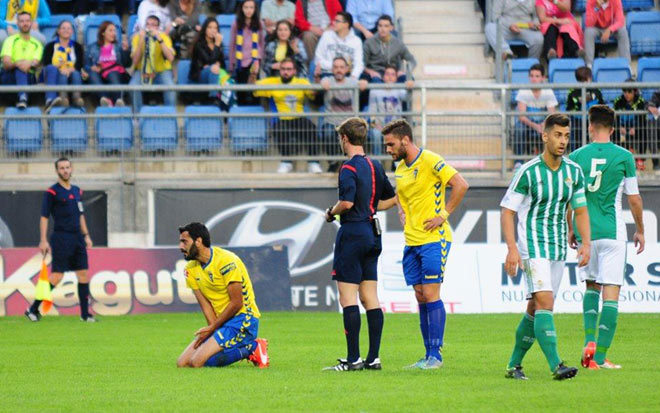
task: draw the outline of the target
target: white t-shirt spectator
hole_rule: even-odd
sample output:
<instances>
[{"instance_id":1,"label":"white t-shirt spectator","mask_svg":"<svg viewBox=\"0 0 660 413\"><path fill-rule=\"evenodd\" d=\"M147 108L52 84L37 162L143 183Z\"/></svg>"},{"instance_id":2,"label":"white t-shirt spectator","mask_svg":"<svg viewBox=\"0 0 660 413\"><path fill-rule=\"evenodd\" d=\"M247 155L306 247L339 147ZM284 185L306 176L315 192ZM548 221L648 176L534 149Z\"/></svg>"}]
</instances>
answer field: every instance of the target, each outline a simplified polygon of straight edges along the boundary
<instances>
[{"instance_id":1,"label":"white t-shirt spectator","mask_svg":"<svg viewBox=\"0 0 660 413\"><path fill-rule=\"evenodd\" d=\"M394 89L390 90L380 89L375 89L370 91L369 98L369 106L368 111L375 113L385 113L388 115L380 116L372 116L372 126L379 130L386 124L395 119L400 118L403 111L403 107L402 104L406 97L407 93L405 89Z\"/></svg>"},{"instance_id":2,"label":"white t-shirt spectator","mask_svg":"<svg viewBox=\"0 0 660 413\"><path fill-rule=\"evenodd\" d=\"M527 108L527 112L546 112L551 108L555 108L559 105L552 89L542 89L538 97L535 97L531 89L521 89L516 96L516 101L525 104ZM530 115L526 115L530 120L536 123L543 122L545 115L540 115L536 116Z\"/></svg>"},{"instance_id":3,"label":"white t-shirt spectator","mask_svg":"<svg viewBox=\"0 0 660 413\"><path fill-rule=\"evenodd\" d=\"M144 0L139 5L137 14L138 16L134 30L137 32L145 28L147 18L150 16L156 16L160 21L160 30L164 32L171 22L171 19L168 6L162 7L154 0Z\"/></svg>"},{"instance_id":4,"label":"white t-shirt spectator","mask_svg":"<svg viewBox=\"0 0 660 413\"><path fill-rule=\"evenodd\" d=\"M364 70L362 41L354 33L352 29L343 40L334 30L327 30L322 35L316 49L315 55L316 65L320 67L322 72L331 73L333 61L335 57L340 56L346 59L351 68L351 72L350 76L357 79Z\"/></svg>"}]
</instances>

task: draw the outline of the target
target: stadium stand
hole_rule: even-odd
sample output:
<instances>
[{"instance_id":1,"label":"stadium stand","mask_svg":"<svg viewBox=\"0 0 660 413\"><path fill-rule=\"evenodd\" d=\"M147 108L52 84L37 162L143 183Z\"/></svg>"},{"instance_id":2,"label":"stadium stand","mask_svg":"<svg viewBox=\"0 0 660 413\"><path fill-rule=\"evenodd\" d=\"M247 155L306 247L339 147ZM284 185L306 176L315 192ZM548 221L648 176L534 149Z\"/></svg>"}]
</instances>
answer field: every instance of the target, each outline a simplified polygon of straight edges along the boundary
<instances>
[{"instance_id":1,"label":"stadium stand","mask_svg":"<svg viewBox=\"0 0 660 413\"><path fill-rule=\"evenodd\" d=\"M42 127L40 119L33 117L41 115L41 109L37 107L29 107L23 110L12 107L7 107L4 114L10 116L18 116L18 118L5 119L3 125L6 149L10 153L35 152L41 151L42 146ZM23 117L28 119L21 119Z\"/></svg>"},{"instance_id":2,"label":"stadium stand","mask_svg":"<svg viewBox=\"0 0 660 413\"><path fill-rule=\"evenodd\" d=\"M56 153L73 152L82 152L86 150L88 145L87 126L86 118L76 118L70 119L56 118L49 120L49 128L51 139L51 150ZM60 106L52 109L50 114L55 115L77 115L85 113L84 109L73 107L64 108Z\"/></svg>"},{"instance_id":3,"label":"stadium stand","mask_svg":"<svg viewBox=\"0 0 660 413\"><path fill-rule=\"evenodd\" d=\"M643 57L638 60L637 69L638 76L638 80L642 82L660 82L660 57ZM653 89L643 89L642 94L643 98L647 101L651 99L653 93Z\"/></svg>"},{"instance_id":4,"label":"stadium stand","mask_svg":"<svg viewBox=\"0 0 660 413\"><path fill-rule=\"evenodd\" d=\"M629 34L631 46L631 54L637 56L647 54L660 54L660 12L654 11L646 11L642 12L631 12L626 15L626 23Z\"/></svg>"},{"instance_id":5,"label":"stadium stand","mask_svg":"<svg viewBox=\"0 0 660 413\"><path fill-rule=\"evenodd\" d=\"M228 124L229 136L231 143L231 148L233 152L253 151L265 151L268 147L266 127L266 118L250 117L241 117L239 118L229 118ZM262 106L234 106L229 111L230 114L254 114L256 115L266 113Z\"/></svg>"},{"instance_id":6,"label":"stadium stand","mask_svg":"<svg viewBox=\"0 0 660 413\"><path fill-rule=\"evenodd\" d=\"M579 67L584 66L584 60L580 58L574 58L572 59L555 59L551 60L548 69L548 78L550 83L575 83L576 80L574 72ZM562 90L555 90L555 94L560 105L565 103L568 92L569 91L561 89Z\"/></svg>"},{"instance_id":7,"label":"stadium stand","mask_svg":"<svg viewBox=\"0 0 660 413\"><path fill-rule=\"evenodd\" d=\"M623 58L598 58L594 60L593 71L593 76L594 82L610 83L619 82L623 82L630 78L632 74L627 60ZM607 102L612 102L620 94L620 90L612 89L602 89L603 99Z\"/></svg>"}]
</instances>

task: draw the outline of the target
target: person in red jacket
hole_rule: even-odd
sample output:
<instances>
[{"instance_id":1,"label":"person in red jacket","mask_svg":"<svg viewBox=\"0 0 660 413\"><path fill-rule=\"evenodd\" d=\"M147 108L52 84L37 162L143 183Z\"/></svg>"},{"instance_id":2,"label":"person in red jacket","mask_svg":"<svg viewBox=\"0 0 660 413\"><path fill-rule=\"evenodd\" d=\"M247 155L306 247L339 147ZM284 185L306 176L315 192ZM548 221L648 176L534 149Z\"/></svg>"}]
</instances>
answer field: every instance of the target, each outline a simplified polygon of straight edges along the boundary
<instances>
[{"instance_id":1,"label":"person in red jacket","mask_svg":"<svg viewBox=\"0 0 660 413\"><path fill-rule=\"evenodd\" d=\"M621 0L587 0L586 15L584 39L585 39L585 60L588 67L592 66L595 53L595 42L598 37L602 43L607 43L612 36L616 37L619 57L627 58L628 62L631 60L629 39L625 23L625 19Z\"/></svg>"},{"instance_id":2,"label":"person in red jacket","mask_svg":"<svg viewBox=\"0 0 660 413\"><path fill-rule=\"evenodd\" d=\"M310 62L314 57L317 44L323 32L332 26L336 14L343 10L339 0L296 0L295 21L295 25L300 32Z\"/></svg>"}]
</instances>

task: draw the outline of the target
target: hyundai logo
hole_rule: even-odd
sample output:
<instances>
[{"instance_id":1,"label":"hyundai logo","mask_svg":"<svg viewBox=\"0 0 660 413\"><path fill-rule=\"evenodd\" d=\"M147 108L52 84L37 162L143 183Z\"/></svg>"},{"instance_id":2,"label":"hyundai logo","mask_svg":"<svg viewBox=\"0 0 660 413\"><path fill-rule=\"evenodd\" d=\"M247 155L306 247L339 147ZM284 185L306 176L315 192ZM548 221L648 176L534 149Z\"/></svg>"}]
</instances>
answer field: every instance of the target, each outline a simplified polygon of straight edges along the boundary
<instances>
[{"instance_id":1,"label":"hyundai logo","mask_svg":"<svg viewBox=\"0 0 660 413\"><path fill-rule=\"evenodd\" d=\"M245 214L233 232L227 244L229 246L247 246L286 245L288 249L289 266L291 277L301 276L316 270L332 261L333 257L332 251L327 255L315 262L304 265L302 263L318 237L325 222L323 210L304 204L282 201L259 201L239 205L220 212L206 222L206 226L210 230L229 218L241 214ZM273 210L279 210L301 212L305 214L306 218L287 228L278 231L266 233L261 232L259 228L265 214ZM334 226L338 229L339 223L334 221Z\"/></svg>"}]
</instances>

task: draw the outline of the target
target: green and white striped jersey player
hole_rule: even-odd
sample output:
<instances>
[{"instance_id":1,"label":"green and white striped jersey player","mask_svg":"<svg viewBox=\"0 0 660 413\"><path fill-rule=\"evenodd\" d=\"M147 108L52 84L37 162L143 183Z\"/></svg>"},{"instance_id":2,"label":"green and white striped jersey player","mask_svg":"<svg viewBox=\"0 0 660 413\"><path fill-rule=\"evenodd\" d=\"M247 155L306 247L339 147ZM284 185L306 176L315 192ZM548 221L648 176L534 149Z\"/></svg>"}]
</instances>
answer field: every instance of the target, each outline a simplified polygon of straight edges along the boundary
<instances>
[{"instance_id":1,"label":"green and white striped jersey player","mask_svg":"<svg viewBox=\"0 0 660 413\"><path fill-rule=\"evenodd\" d=\"M636 225L636 231L633 237L638 254L644 250L644 230L642 218L643 206L637 183L635 164L632 154L627 150L611 142L610 137L615 127L615 112L605 105L594 105L589 112L589 132L592 142L572 153L569 157L582 167L586 178L586 195L590 220L591 256L589 264L579 270L579 276L586 284L586 289L583 299L583 315L585 335L585 344L582 356L582 366L590 369L611 368L621 368L605 359L606 353L612 342L618 319L618 301L620 288L623 284L627 253L626 249L627 233L622 212L622 198L625 193ZM579 229L575 234L569 228L569 241L571 247L576 248L581 240ZM599 322L599 305L602 291L603 304ZM596 331L598 325L598 338L596 341ZM569 225L571 214L569 210Z\"/></svg>"},{"instance_id":2,"label":"green and white striped jersey player","mask_svg":"<svg viewBox=\"0 0 660 413\"><path fill-rule=\"evenodd\" d=\"M542 137L544 144L544 152L522 166L514 178L501 202L502 212L502 229L508 251L504 267L509 276L515 276L518 268L522 269L528 302L526 311L517 328L515 345L504 377L516 379L526 379L521 364L526 353L537 339L555 379L560 380L572 378L578 373L575 367L565 366L559 357L557 349L557 336L553 318L554 299L559 287L564 270L568 241L567 211L569 203L575 211L577 224L584 235L585 242L578 252L580 267L587 264L590 252L589 222L584 189L585 178L579 165L563 156L569 142L570 130L570 119L564 114L551 114L545 118ZM515 240L514 217L517 213L518 219L518 241Z\"/></svg>"},{"instance_id":3,"label":"green and white striped jersey player","mask_svg":"<svg viewBox=\"0 0 660 413\"><path fill-rule=\"evenodd\" d=\"M562 276L568 248L568 227L566 217L567 205L575 209L587 206L584 188L585 178L582 170L578 164L563 156L558 168L554 170L545 163L543 156L539 155L523 165L514 178L499 206L516 212L518 216L518 249L522 259L528 300L537 291L551 291L556 295Z\"/></svg>"}]
</instances>

